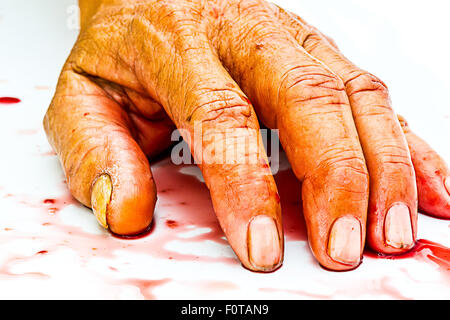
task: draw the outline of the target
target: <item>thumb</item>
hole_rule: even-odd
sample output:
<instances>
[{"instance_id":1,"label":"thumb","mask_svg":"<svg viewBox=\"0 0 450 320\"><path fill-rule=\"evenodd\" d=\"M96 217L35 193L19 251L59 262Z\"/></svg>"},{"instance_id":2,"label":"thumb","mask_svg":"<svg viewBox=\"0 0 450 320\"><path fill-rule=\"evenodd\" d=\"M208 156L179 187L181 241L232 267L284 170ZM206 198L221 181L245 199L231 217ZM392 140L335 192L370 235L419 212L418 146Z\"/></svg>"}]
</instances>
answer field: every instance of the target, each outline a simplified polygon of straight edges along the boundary
<instances>
[{"instance_id":1,"label":"thumb","mask_svg":"<svg viewBox=\"0 0 450 320\"><path fill-rule=\"evenodd\" d=\"M61 75L55 96L44 118L44 125L49 141L57 153L64 169L70 190L74 197L85 205L92 208L100 224L117 234L128 235L140 233L150 226L156 199L156 190L147 158L131 135L128 116L122 108L105 93L102 89L89 79L66 68Z\"/></svg>"}]
</instances>

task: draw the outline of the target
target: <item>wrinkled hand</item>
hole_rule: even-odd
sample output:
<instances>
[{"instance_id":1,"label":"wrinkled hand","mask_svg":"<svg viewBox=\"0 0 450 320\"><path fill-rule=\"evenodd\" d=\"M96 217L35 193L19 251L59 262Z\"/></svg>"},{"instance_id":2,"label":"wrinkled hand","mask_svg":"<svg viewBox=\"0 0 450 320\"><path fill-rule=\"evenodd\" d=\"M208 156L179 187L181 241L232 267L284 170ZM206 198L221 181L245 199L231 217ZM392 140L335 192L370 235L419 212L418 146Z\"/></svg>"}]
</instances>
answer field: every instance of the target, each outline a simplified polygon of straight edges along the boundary
<instances>
[{"instance_id":1,"label":"wrinkled hand","mask_svg":"<svg viewBox=\"0 0 450 320\"><path fill-rule=\"evenodd\" d=\"M302 196L309 241L313 254L324 267L335 270L353 269L360 263L365 241L376 251L387 254L400 253L412 248L416 239L418 206L429 214L450 219L450 172L445 163L429 146L410 131L402 118L400 122L392 109L386 85L373 75L358 68L343 55L332 41L300 18L262 0L122 1L82 1L80 35L62 71L56 93L44 121L46 132L63 165L70 190L76 199L92 208L100 223L115 233L125 235L140 233L150 225L156 200L156 191L148 160L169 147L171 133L176 128L181 129L197 161L206 150L216 156L224 155L236 147L244 159L257 159L253 162L229 163L203 162L199 165L211 194L215 212L231 246L244 266L252 270L270 271L282 264L284 247L279 196L259 134L259 120L269 128L279 129L280 140L296 176L302 182ZM217 141L210 132L226 133L230 131L252 143L243 149L236 139ZM197 144L191 139L198 124L202 130L201 144Z\"/></svg>"}]
</instances>

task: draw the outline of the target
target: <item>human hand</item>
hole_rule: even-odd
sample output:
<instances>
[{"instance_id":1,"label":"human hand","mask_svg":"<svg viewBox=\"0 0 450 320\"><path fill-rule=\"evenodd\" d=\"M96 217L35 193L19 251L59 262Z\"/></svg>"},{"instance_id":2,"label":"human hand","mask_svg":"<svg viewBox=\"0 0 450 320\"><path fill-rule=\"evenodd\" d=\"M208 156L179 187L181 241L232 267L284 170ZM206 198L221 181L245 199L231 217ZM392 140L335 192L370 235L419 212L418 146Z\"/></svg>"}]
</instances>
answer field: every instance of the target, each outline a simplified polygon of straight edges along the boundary
<instances>
[{"instance_id":1,"label":"human hand","mask_svg":"<svg viewBox=\"0 0 450 320\"><path fill-rule=\"evenodd\" d=\"M450 177L450 173L444 161L424 142L410 131L403 119L399 121L393 111L385 84L373 75L358 68L341 53L333 41L298 17L262 0L162 1L105 0L101 1L80 1L81 29L79 37L62 71L54 98L44 120L46 133L64 168L69 188L75 198L93 210L101 225L120 235L138 234L150 226L156 199L156 190L148 160L170 147L172 130L179 128L199 165L210 192L216 215L232 248L245 267L257 271L272 271L282 264L284 247L279 196L259 133L259 120L270 128L279 129L280 140L295 174L302 183L302 196L309 241L313 254L324 267L335 270L349 270L359 265L366 240L375 251L388 254L402 253L413 247L417 232L417 205L429 214L450 219ZM225 159L229 153L240 155L239 163L219 163L207 157ZM202 131L200 144L192 138L199 125ZM230 139L216 139L221 135L231 137Z\"/></svg>"}]
</instances>

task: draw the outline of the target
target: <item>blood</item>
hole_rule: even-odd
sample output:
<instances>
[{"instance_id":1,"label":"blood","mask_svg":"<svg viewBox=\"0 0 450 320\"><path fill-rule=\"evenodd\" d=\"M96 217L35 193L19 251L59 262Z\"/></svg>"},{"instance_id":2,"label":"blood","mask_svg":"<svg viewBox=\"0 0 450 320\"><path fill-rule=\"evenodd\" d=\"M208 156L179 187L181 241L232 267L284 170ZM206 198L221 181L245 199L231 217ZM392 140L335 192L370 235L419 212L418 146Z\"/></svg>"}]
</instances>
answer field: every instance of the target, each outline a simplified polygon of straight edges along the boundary
<instances>
[{"instance_id":1,"label":"blood","mask_svg":"<svg viewBox=\"0 0 450 320\"><path fill-rule=\"evenodd\" d=\"M42 202L44 206L48 213L53 214L57 213L65 208L70 205L78 205L78 202L73 198L71 194L67 191L66 193L56 198L48 198L43 200Z\"/></svg>"},{"instance_id":2,"label":"blood","mask_svg":"<svg viewBox=\"0 0 450 320\"><path fill-rule=\"evenodd\" d=\"M178 225L177 221L173 220L166 220L166 224L168 227L173 229L178 227Z\"/></svg>"},{"instance_id":3,"label":"blood","mask_svg":"<svg viewBox=\"0 0 450 320\"><path fill-rule=\"evenodd\" d=\"M46 210L34 216L40 228L45 227L45 232L34 233L22 232L15 228L7 228L14 231L1 236L6 240L36 238L48 244L32 257L36 258L43 255L50 255L63 247L74 250L85 264L93 257L110 260L108 269L120 275L120 264L115 264L118 250L164 260L170 264L179 261L226 264L232 267L241 268L240 263L231 251L214 213L208 189L198 177L182 173L181 169L187 166L177 166L171 163L170 158L166 158L151 164L158 191L158 200L152 225L143 233L136 236L125 237L114 235L110 232L99 228L100 232L90 233L61 219L60 212L70 205L78 206L78 214L91 214L90 209L84 207L71 196L65 183L63 195L58 197L43 197L37 201L26 196L10 195L21 203L34 208L40 208ZM279 172L274 176L278 187L283 215L283 224L287 241L307 241L307 234L302 210L301 193L301 185L290 168ZM426 240L419 240L414 250L406 255L393 257L397 259L409 257L424 257L448 271L449 259L449 249ZM145 298L150 299L155 297L153 290L157 287L168 283L171 279L150 280L146 279L108 279L105 275L105 281L136 286ZM184 248L196 243L207 245L207 241L224 246L224 252L228 247L228 254L217 256L204 253L195 254L169 247L174 241L181 242ZM8 266L14 260L7 260L0 267L0 274L18 276L9 272ZM233 285L223 284L231 289ZM92 224L96 220L92 215Z\"/></svg>"},{"instance_id":4,"label":"blood","mask_svg":"<svg viewBox=\"0 0 450 320\"><path fill-rule=\"evenodd\" d=\"M144 299L148 300L152 300L156 299L155 295L153 294L153 290L171 281L172 281L172 279L166 278L164 279L155 280L135 279L127 279L125 283L125 284L135 286L139 288L140 292L144 298Z\"/></svg>"},{"instance_id":5,"label":"blood","mask_svg":"<svg viewBox=\"0 0 450 320\"><path fill-rule=\"evenodd\" d=\"M213 209L209 192L204 183L194 176L183 174L180 170L188 165L176 166L171 163L170 159L165 159L153 164L152 169L158 191L158 202L156 212L161 214L155 220L156 227L155 233L149 237L149 241L155 237L150 254L172 260L216 262L238 265L239 263L235 257L215 257L203 255L199 256L191 254L186 254L166 249L166 244L173 240L182 241L186 244L200 242L211 241L223 245L228 245L224 237L225 236L218 222ZM194 236L184 237L179 237L179 234L194 232ZM205 232L195 232L200 229Z\"/></svg>"},{"instance_id":6,"label":"blood","mask_svg":"<svg viewBox=\"0 0 450 320\"><path fill-rule=\"evenodd\" d=\"M450 248L444 246L438 243L424 239L418 239L415 246L410 251L403 254L397 255L385 255L376 253L368 249L365 250L364 255L371 258L388 259L398 260L399 259L413 258L436 264L440 269L448 274L448 271L450 271Z\"/></svg>"},{"instance_id":7,"label":"blood","mask_svg":"<svg viewBox=\"0 0 450 320\"><path fill-rule=\"evenodd\" d=\"M117 249L125 249L163 259L178 261L197 261L215 263L223 263L241 267L240 263L234 255L229 245L215 215L208 190L204 183L195 176L185 174L180 171L184 166L177 166L171 163L171 159L167 158L152 164L153 173L158 189L158 201L154 219L152 224L145 232L135 236L123 236L115 235L107 231L101 235L95 235L85 232L79 228L62 224L57 218L57 214L71 204L83 208L70 194L65 184L65 192L61 197L43 199L39 205L23 196L19 197L21 203L33 207L40 207L46 210L51 216L56 216L50 221L41 221L41 225L63 234L71 236L70 246L83 256L88 257L93 254L92 246L96 248L95 256L111 257L113 251ZM283 221L286 238L290 240L306 240L306 229L302 215L300 193L300 184L290 169L279 172L275 177L278 185L283 215ZM228 247L228 253L224 256L210 256L206 254L192 254L169 249L168 244L173 241L182 242L186 245L210 241ZM193 233L187 237L179 236L185 233ZM51 247L46 250L51 252Z\"/></svg>"},{"instance_id":8,"label":"blood","mask_svg":"<svg viewBox=\"0 0 450 320\"><path fill-rule=\"evenodd\" d=\"M5 104L13 104L20 103L21 101L20 99L12 97L0 97L0 103Z\"/></svg>"},{"instance_id":9,"label":"blood","mask_svg":"<svg viewBox=\"0 0 450 320\"><path fill-rule=\"evenodd\" d=\"M10 255L4 263L0 265L0 275L3 276L7 276L16 278L19 277L43 278L48 279L49 275L46 274L41 272L34 272L16 273L12 271L11 270L13 266L19 263L27 262L33 260L37 256L26 256L14 255Z\"/></svg>"},{"instance_id":10,"label":"blood","mask_svg":"<svg viewBox=\"0 0 450 320\"><path fill-rule=\"evenodd\" d=\"M282 217L285 236L288 241L307 241L307 231L305 221L303 215L301 195L301 184L290 168L286 170L283 170L274 175L275 180L278 188L282 211Z\"/></svg>"},{"instance_id":11,"label":"blood","mask_svg":"<svg viewBox=\"0 0 450 320\"><path fill-rule=\"evenodd\" d=\"M155 224L153 220L152 223L143 231L137 234L131 235L123 235L115 234L111 232L110 233L112 236L118 239L125 240L134 240L141 239L145 238L153 232Z\"/></svg>"},{"instance_id":12,"label":"blood","mask_svg":"<svg viewBox=\"0 0 450 320\"><path fill-rule=\"evenodd\" d=\"M210 241L227 246L228 244L213 211L209 192L204 183L194 177L180 172L181 166L177 166L171 163L169 158L153 164L153 173L158 185L159 197L153 223L145 232L132 236L120 236L107 231L100 235L85 232L80 228L64 224L58 218L58 213L70 205L78 206L82 210L89 210L77 202L70 194L64 183L64 194L58 197L45 198L39 201L24 195L10 195L20 203L33 208L43 208L49 215L40 215L44 219L39 224L65 236L62 238L70 242L71 248L77 251L84 257L90 257L93 253L92 247L96 247L95 256L111 257L114 250L126 248L128 250L163 259L183 261L195 261L223 263L239 266L240 264L229 248L229 255L223 256L212 256L200 254L190 254L168 249L168 244L173 241L180 241L186 244ZM179 234L193 231L194 235L187 237L180 237ZM50 252L52 248L45 249ZM200 229L201 232L194 233Z\"/></svg>"},{"instance_id":13,"label":"blood","mask_svg":"<svg viewBox=\"0 0 450 320\"><path fill-rule=\"evenodd\" d=\"M188 243L209 241L228 246L225 236L219 224L214 212L209 192L204 183L195 176L183 174L181 170L185 166L174 166L168 158L152 165L153 174L157 185L159 199L156 212L161 214L156 219L155 235L151 235L149 238L156 237L155 241L149 254L156 255L172 260L188 260L193 259L197 261L229 263L236 265L240 264L236 258L199 256L183 254L165 249L165 244L173 240L179 240ZM301 184L290 169L277 172L275 179L278 186L283 215L283 222L286 239L290 241L303 241L307 240L306 228L302 212L301 192ZM198 229L209 229L209 231L187 238L181 238L177 235L188 232ZM165 230L158 226L161 222L167 229ZM157 230L165 232L156 232Z\"/></svg>"},{"instance_id":14,"label":"blood","mask_svg":"<svg viewBox=\"0 0 450 320\"><path fill-rule=\"evenodd\" d=\"M32 208L41 209L45 212L50 214L54 214L64 209L70 205L74 205L81 206L72 196L66 189L64 194L54 198L48 198L41 200L34 196L30 196L22 194L17 194L7 193L3 195L3 198L11 198L15 199L18 203Z\"/></svg>"}]
</instances>

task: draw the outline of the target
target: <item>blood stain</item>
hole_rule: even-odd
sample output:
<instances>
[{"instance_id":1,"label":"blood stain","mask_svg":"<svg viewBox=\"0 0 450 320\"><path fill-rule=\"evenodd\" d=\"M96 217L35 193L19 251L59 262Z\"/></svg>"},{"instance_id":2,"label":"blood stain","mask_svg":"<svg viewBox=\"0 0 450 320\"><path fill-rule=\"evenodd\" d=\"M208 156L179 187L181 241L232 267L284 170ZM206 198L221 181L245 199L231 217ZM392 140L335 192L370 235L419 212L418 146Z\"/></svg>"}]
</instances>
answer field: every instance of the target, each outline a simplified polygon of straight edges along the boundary
<instances>
[{"instance_id":1,"label":"blood stain","mask_svg":"<svg viewBox=\"0 0 450 320\"><path fill-rule=\"evenodd\" d=\"M0 103L5 104L13 104L20 103L21 101L20 99L12 97L0 97Z\"/></svg>"},{"instance_id":2,"label":"blood stain","mask_svg":"<svg viewBox=\"0 0 450 320\"><path fill-rule=\"evenodd\" d=\"M161 286L171 281L172 281L172 279L167 278L163 279L156 280L134 279L127 279L125 284L135 286L139 288L140 292L144 298L144 299L148 300L152 300L156 299L155 295L153 294L153 290L160 286Z\"/></svg>"},{"instance_id":3,"label":"blood stain","mask_svg":"<svg viewBox=\"0 0 450 320\"><path fill-rule=\"evenodd\" d=\"M440 270L444 272L447 276L450 275L450 248L435 242L424 239L418 239L415 246L408 252L398 255L387 255L376 253L370 250L365 250L364 255L372 258L397 260L400 259L413 258L428 262L434 263L438 266Z\"/></svg>"},{"instance_id":4,"label":"blood stain","mask_svg":"<svg viewBox=\"0 0 450 320\"><path fill-rule=\"evenodd\" d=\"M284 227L284 232L287 240L296 241L307 241L307 233L306 226L303 215L301 195L301 183L295 176L292 169L279 171L274 177L278 188L281 203L283 227Z\"/></svg>"}]
</instances>

